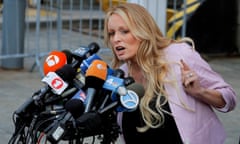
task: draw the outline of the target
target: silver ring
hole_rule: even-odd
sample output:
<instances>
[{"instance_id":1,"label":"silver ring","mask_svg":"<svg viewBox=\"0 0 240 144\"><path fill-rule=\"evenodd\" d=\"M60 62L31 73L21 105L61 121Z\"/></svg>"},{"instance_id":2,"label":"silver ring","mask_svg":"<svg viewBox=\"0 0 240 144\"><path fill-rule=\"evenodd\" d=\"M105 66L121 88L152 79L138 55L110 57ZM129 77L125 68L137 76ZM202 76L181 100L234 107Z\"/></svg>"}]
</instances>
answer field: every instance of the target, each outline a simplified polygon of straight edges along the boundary
<instances>
[{"instance_id":1,"label":"silver ring","mask_svg":"<svg viewBox=\"0 0 240 144\"><path fill-rule=\"evenodd\" d=\"M193 76L193 73L189 73L187 76L187 78L189 78Z\"/></svg>"},{"instance_id":2,"label":"silver ring","mask_svg":"<svg viewBox=\"0 0 240 144\"><path fill-rule=\"evenodd\" d=\"M193 73L190 73L189 76L192 77L193 75Z\"/></svg>"}]
</instances>

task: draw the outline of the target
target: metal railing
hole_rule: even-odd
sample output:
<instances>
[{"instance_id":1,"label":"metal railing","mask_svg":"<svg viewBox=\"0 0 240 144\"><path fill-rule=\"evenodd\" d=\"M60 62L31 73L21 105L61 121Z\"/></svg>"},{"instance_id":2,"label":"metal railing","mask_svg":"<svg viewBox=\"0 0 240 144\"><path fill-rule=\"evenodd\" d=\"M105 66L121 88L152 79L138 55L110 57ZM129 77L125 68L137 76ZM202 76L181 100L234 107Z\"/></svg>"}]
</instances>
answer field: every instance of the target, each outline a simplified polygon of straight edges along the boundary
<instances>
[{"instance_id":1,"label":"metal railing","mask_svg":"<svg viewBox=\"0 0 240 144\"><path fill-rule=\"evenodd\" d=\"M42 60L51 50L75 49L82 45L86 46L91 42L97 42L102 48L99 53L109 51L108 49L104 48L102 30L103 32L103 20L105 8L116 4L116 0L66 0L36 0L36 3L29 3L30 0L26 1L24 0L7 0L13 2L17 5L21 4L25 1L24 30L22 34L14 35L16 40L21 40L23 35L23 45L16 44L20 42L12 41L13 37L6 37L6 33L3 28L13 29L3 20L4 12L10 12L7 10L3 9L3 14L0 16L2 24L0 30L0 59L2 67L8 65L11 59L19 61L24 61L22 66L21 64L14 67L20 68L31 65L30 71L34 70L37 66L42 73ZM182 2L179 9L178 0L173 0L173 7L167 9L172 12L167 20L171 20L167 27L170 31L167 36L175 37L180 36L178 31L182 31L182 36L184 36L185 28L186 14L188 13L187 8ZM8 43L14 43L18 48L13 52L9 51ZM21 32L19 24L14 24L16 32ZM184 0L185 3L194 0ZM181 23L176 26L175 24L179 22L181 19ZM8 8L10 7L4 4L4 8ZM15 16L20 11L16 10ZM184 14L177 15L180 11ZM19 22L19 19L14 21Z\"/></svg>"}]
</instances>

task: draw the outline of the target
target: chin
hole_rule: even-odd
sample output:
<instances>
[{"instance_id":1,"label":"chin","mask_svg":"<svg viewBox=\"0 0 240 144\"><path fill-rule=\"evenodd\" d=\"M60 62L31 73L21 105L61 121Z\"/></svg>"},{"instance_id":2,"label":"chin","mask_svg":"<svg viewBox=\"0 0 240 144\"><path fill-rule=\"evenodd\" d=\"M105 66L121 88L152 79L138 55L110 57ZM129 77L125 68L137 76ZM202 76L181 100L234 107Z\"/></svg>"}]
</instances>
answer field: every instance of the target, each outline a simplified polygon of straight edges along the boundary
<instances>
[{"instance_id":1,"label":"chin","mask_svg":"<svg viewBox=\"0 0 240 144\"><path fill-rule=\"evenodd\" d=\"M118 58L118 60L122 61L126 61L125 60L124 58Z\"/></svg>"},{"instance_id":2,"label":"chin","mask_svg":"<svg viewBox=\"0 0 240 144\"><path fill-rule=\"evenodd\" d=\"M117 58L121 61L125 61L128 60L124 57L119 57Z\"/></svg>"}]
</instances>

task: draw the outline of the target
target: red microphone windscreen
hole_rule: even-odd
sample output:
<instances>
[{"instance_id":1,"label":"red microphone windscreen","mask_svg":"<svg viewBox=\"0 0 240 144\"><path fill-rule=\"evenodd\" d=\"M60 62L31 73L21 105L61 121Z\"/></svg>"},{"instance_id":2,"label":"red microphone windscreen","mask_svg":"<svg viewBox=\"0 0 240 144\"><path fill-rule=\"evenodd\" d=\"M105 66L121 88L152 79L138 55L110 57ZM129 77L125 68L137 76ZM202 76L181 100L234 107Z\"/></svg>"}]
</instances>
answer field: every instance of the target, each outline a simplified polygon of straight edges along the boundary
<instances>
[{"instance_id":1,"label":"red microphone windscreen","mask_svg":"<svg viewBox=\"0 0 240 144\"><path fill-rule=\"evenodd\" d=\"M66 64L67 64L67 58L64 52L57 51L53 51L51 52L50 52L46 59L44 61L43 65L43 69L44 75L47 75L48 72L54 72L58 69L62 67Z\"/></svg>"}]
</instances>

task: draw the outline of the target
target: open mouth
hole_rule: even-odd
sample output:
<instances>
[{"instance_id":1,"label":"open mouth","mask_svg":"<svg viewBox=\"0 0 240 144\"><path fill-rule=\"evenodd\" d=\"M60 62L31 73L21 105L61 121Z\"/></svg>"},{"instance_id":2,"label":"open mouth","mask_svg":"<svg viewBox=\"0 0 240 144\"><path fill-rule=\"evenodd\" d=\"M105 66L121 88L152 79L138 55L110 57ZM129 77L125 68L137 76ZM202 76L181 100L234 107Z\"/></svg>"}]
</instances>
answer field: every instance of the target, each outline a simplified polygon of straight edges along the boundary
<instances>
[{"instance_id":1,"label":"open mouth","mask_svg":"<svg viewBox=\"0 0 240 144\"><path fill-rule=\"evenodd\" d=\"M115 50L120 51L125 49L125 47L119 46L115 48L117 49Z\"/></svg>"}]
</instances>

